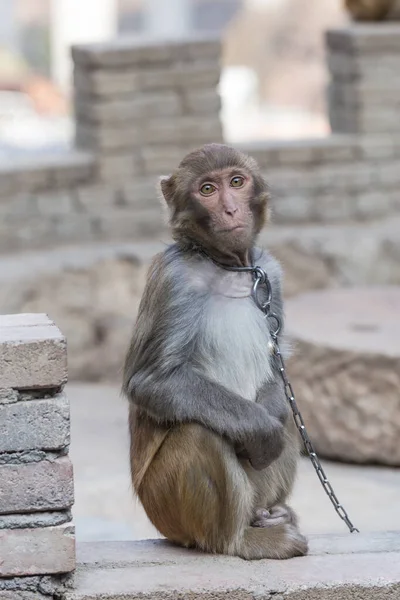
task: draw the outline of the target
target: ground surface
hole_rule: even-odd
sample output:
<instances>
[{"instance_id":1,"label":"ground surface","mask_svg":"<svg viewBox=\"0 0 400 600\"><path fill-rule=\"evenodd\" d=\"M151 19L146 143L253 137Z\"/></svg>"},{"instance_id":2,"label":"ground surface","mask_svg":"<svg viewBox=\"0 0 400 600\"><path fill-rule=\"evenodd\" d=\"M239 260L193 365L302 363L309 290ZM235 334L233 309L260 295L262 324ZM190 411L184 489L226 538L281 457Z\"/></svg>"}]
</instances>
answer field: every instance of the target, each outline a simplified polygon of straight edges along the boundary
<instances>
[{"instance_id":1,"label":"ground surface","mask_svg":"<svg viewBox=\"0 0 400 600\"><path fill-rule=\"evenodd\" d=\"M70 383L67 388L71 404L72 424L72 437L71 454L75 471L76 502L74 512L78 541L131 540L157 537L157 533L148 521L142 509L132 498L128 466L128 443L126 419L126 402L119 394L118 388L111 386ZM360 530L364 532L377 531L400 530L400 470L378 467L364 467L325 462L324 466L339 498ZM317 478L309 461L304 458L301 462L292 504L299 513L302 527L305 533L347 532L345 526L336 515Z\"/></svg>"},{"instance_id":2,"label":"ground surface","mask_svg":"<svg viewBox=\"0 0 400 600\"><path fill-rule=\"evenodd\" d=\"M236 557L214 556L172 546L163 540L132 542L78 543L78 567L75 578L75 589L67 595L68 600L141 600L148 598L154 600L181 600L186 597L195 600L257 600L398 600L400 592L400 538L397 532L352 535L311 536L309 556L283 561L266 560L256 561L246 561Z\"/></svg>"}]
</instances>

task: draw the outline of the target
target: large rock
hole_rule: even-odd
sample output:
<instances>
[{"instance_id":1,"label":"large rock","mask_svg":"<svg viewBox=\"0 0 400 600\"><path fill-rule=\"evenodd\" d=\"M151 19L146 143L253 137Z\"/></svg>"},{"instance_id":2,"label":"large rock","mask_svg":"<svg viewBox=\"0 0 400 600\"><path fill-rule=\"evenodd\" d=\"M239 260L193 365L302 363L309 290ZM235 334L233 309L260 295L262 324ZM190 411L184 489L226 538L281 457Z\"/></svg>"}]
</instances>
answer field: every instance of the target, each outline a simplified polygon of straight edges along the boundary
<instances>
[{"instance_id":1,"label":"large rock","mask_svg":"<svg viewBox=\"0 0 400 600\"><path fill-rule=\"evenodd\" d=\"M309 293L290 299L286 306L288 331L294 342L295 348L288 370L298 402L311 437L318 452L324 457L358 463L378 463L390 465L400 465L400 325L399 317L400 299L400 287L333 290Z\"/></svg>"}]
</instances>

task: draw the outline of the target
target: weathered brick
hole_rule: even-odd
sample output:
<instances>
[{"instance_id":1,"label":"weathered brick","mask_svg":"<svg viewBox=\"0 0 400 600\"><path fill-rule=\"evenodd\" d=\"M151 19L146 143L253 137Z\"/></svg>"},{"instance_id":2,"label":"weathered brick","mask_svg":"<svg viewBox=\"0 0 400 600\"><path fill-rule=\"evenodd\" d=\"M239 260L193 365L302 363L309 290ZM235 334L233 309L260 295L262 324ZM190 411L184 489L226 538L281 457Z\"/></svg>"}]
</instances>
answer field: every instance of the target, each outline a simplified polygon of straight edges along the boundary
<instances>
[{"instance_id":1,"label":"weathered brick","mask_svg":"<svg viewBox=\"0 0 400 600\"><path fill-rule=\"evenodd\" d=\"M82 117L84 121L88 121L92 123L102 123L106 124L119 123L125 124L129 122L133 123L141 120L145 118L177 116L183 112L181 99L176 92L167 90L160 93L144 92L136 95L131 98L106 101L101 101L90 98L87 100L78 100L76 104L76 111L78 118Z\"/></svg>"},{"instance_id":2,"label":"weathered brick","mask_svg":"<svg viewBox=\"0 0 400 600\"><path fill-rule=\"evenodd\" d=\"M166 231L166 219L164 219L160 208L148 208L147 210L125 211L114 212L110 214L103 214L99 216L99 225L101 233L108 239L126 239L133 241L159 235Z\"/></svg>"},{"instance_id":3,"label":"weathered brick","mask_svg":"<svg viewBox=\"0 0 400 600\"><path fill-rule=\"evenodd\" d=\"M357 217L361 219L372 219L381 217L388 214L391 208L392 200L390 193L383 191L366 191L357 197L356 211Z\"/></svg>"},{"instance_id":4,"label":"weathered brick","mask_svg":"<svg viewBox=\"0 0 400 600\"><path fill-rule=\"evenodd\" d=\"M185 112L192 114L209 114L218 113L221 108L221 98L215 89L207 89L203 90L199 89L190 89L190 88L183 93L183 103Z\"/></svg>"},{"instance_id":5,"label":"weathered brick","mask_svg":"<svg viewBox=\"0 0 400 600\"><path fill-rule=\"evenodd\" d=\"M73 571L75 567L75 541L73 525L60 525L62 526L31 529L22 529L0 530L0 546L1 550L0 571L0 577L26 576L31 575L65 573Z\"/></svg>"},{"instance_id":6,"label":"weathered brick","mask_svg":"<svg viewBox=\"0 0 400 600\"><path fill-rule=\"evenodd\" d=\"M19 324L18 318L0 317L0 387L5 388L27 389L59 387L65 383L67 378L66 351L66 343L64 337L56 326L48 318L45 322L43 315L39 315L36 325L33 316L31 325L27 326L23 323Z\"/></svg>"},{"instance_id":7,"label":"weathered brick","mask_svg":"<svg viewBox=\"0 0 400 600\"><path fill-rule=\"evenodd\" d=\"M130 123L126 126L94 126L78 124L77 133L77 142L80 146L106 152L130 149L143 145L170 143L197 144L222 141L222 127L218 116L186 116L165 119L161 118L146 119L134 125Z\"/></svg>"},{"instance_id":8,"label":"weathered brick","mask_svg":"<svg viewBox=\"0 0 400 600\"><path fill-rule=\"evenodd\" d=\"M95 68L102 68L170 63L178 60L189 61L205 58L207 59L219 57L222 45L218 39L203 36L191 37L186 40L172 40L165 42L148 39L119 38L111 42L86 45L77 45L72 48L72 56L75 64Z\"/></svg>"},{"instance_id":9,"label":"weathered brick","mask_svg":"<svg viewBox=\"0 0 400 600\"><path fill-rule=\"evenodd\" d=\"M55 191L38 195L37 200L38 212L44 215L55 215L59 214L66 215L73 212L74 208L72 196L69 191Z\"/></svg>"},{"instance_id":10,"label":"weathered brick","mask_svg":"<svg viewBox=\"0 0 400 600\"><path fill-rule=\"evenodd\" d=\"M272 213L272 221L278 223L299 223L312 222L315 218L315 204L313 196L310 194L301 195L294 193L289 196L278 198L273 200Z\"/></svg>"},{"instance_id":11,"label":"weathered brick","mask_svg":"<svg viewBox=\"0 0 400 600\"><path fill-rule=\"evenodd\" d=\"M103 155L99 155L97 162L97 176L102 182L109 183L119 183L123 180L130 179L138 175L140 176L143 172L142 162L138 152L131 152L127 154Z\"/></svg>"},{"instance_id":12,"label":"weathered brick","mask_svg":"<svg viewBox=\"0 0 400 600\"><path fill-rule=\"evenodd\" d=\"M0 590L0 600L50 600L48 595L45 596L38 592L34 592L17 590Z\"/></svg>"},{"instance_id":13,"label":"weathered brick","mask_svg":"<svg viewBox=\"0 0 400 600\"><path fill-rule=\"evenodd\" d=\"M152 204L155 206L159 207L158 198L159 190L157 186L158 181L156 177L145 177L147 178L135 179L131 181L124 182L120 188L120 194L119 198L121 206L139 208L145 208Z\"/></svg>"},{"instance_id":14,"label":"weathered brick","mask_svg":"<svg viewBox=\"0 0 400 600\"><path fill-rule=\"evenodd\" d=\"M112 42L83 45L76 45L72 47L72 56L75 64L93 68L125 67L135 65L168 63L172 61L174 57L173 45L166 43L156 43L149 41L148 42L136 39L122 38L118 38Z\"/></svg>"},{"instance_id":15,"label":"weathered brick","mask_svg":"<svg viewBox=\"0 0 400 600\"><path fill-rule=\"evenodd\" d=\"M71 187L77 184L88 181L93 178L95 161L94 156L89 153L76 150L71 150L64 153L56 154L52 160L51 164L50 177L51 183L57 187Z\"/></svg>"},{"instance_id":16,"label":"weathered brick","mask_svg":"<svg viewBox=\"0 0 400 600\"><path fill-rule=\"evenodd\" d=\"M362 51L362 54L388 52L400 50L400 27L398 23L386 23L384 27L379 27L374 23L358 23L356 27L347 27L334 29L326 31L326 41L329 48L336 50L344 50L352 54L356 54Z\"/></svg>"},{"instance_id":17,"label":"weathered brick","mask_svg":"<svg viewBox=\"0 0 400 600\"><path fill-rule=\"evenodd\" d=\"M0 513L6 514L10 513L34 511L61 510L72 506L74 498L72 464L66 456L53 461L44 461L37 463L0 465Z\"/></svg>"},{"instance_id":18,"label":"weathered brick","mask_svg":"<svg viewBox=\"0 0 400 600\"><path fill-rule=\"evenodd\" d=\"M89 71L85 68L76 67L74 71L74 83L75 87L76 101L91 95L107 98L111 97L115 98L119 95L131 95L137 93L140 89L140 72L136 72L114 69L110 71L96 70Z\"/></svg>"},{"instance_id":19,"label":"weathered brick","mask_svg":"<svg viewBox=\"0 0 400 600\"><path fill-rule=\"evenodd\" d=\"M182 89L196 89L215 88L219 82L220 76L220 66L214 62L209 63L203 62L190 64L178 64L170 69L150 69L140 74L140 86L142 90L175 89L175 88Z\"/></svg>"},{"instance_id":20,"label":"weathered brick","mask_svg":"<svg viewBox=\"0 0 400 600\"><path fill-rule=\"evenodd\" d=\"M96 184L98 185L85 186L77 188L76 193L76 197L79 208L86 212L97 214L98 211L105 208L110 209L115 205L116 197L116 191L115 186L103 184Z\"/></svg>"},{"instance_id":21,"label":"weathered brick","mask_svg":"<svg viewBox=\"0 0 400 600\"><path fill-rule=\"evenodd\" d=\"M166 145L162 146L158 145L156 146L143 147L141 150L143 165L145 173L152 175L166 175L176 168L185 155L190 151L191 147L171 147L171 145ZM154 191L155 187L153 186L152 193L154 196Z\"/></svg>"},{"instance_id":22,"label":"weathered brick","mask_svg":"<svg viewBox=\"0 0 400 600\"><path fill-rule=\"evenodd\" d=\"M71 215L53 217L52 224L52 231L54 238L54 242L60 243L63 242L69 243L74 242L85 242L93 240L93 220L91 216L82 214L69 214Z\"/></svg>"},{"instance_id":23,"label":"weathered brick","mask_svg":"<svg viewBox=\"0 0 400 600\"><path fill-rule=\"evenodd\" d=\"M70 442L69 404L63 392L51 398L39 400L32 400L0 405L0 452L15 452L34 449L51 450L64 449ZM34 355L40 360L42 354L38 350Z\"/></svg>"},{"instance_id":24,"label":"weathered brick","mask_svg":"<svg viewBox=\"0 0 400 600\"><path fill-rule=\"evenodd\" d=\"M0 199L0 219L7 219L11 216L22 216L26 218L30 216L38 215L37 198L32 194L25 193L21 194L13 195L7 198Z\"/></svg>"}]
</instances>

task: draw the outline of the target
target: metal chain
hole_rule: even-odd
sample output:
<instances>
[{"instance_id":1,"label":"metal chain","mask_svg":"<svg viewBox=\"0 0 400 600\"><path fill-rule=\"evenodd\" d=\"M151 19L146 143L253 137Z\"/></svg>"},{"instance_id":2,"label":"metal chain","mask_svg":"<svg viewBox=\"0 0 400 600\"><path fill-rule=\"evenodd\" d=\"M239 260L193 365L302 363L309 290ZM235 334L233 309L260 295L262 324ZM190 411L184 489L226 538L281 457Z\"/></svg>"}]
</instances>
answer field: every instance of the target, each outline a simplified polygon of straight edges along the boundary
<instances>
[{"instance_id":1,"label":"metal chain","mask_svg":"<svg viewBox=\"0 0 400 600\"><path fill-rule=\"evenodd\" d=\"M271 311L271 286L266 273L259 267L253 267L253 271L254 281L252 293L257 306L264 312L266 318L275 320L276 324L276 328L270 332L274 343L274 351L278 360L280 373L284 384L285 394L291 408L296 426L299 432L310 460L324 489L340 518L345 522L351 533L360 531L353 524L350 519L347 512L338 499L331 484L328 479L323 468L305 427L304 421L296 403L294 392L286 373L285 363L279 347L278 337L281 327L281 323L279 317ZM268 299L267 302L262 303L258 296L257 291L262 285L266 286Z\"/></svg>"},{"instance_id":2,"label":"metal chain","mask_svg":"<svg viewBox=\"0 0 400 600\"><path fill-rule=\"evenodd\" d=\"M328 496L336 511L340 518L345 522L351 533L360 531L353 524L350 519L347 512L339 501L330 482L327 477L305 427L304 421L296 403L294 392L286 373L285 363L279 347L278 338L281 328L281 320L278 315L271 310L272 294L272 288L269 279L265 270L258 266L244 267L239 267L227 266L215 261L218 265L226 270L241 272L247 272L252 274L254 281L252 289L252 296L256 305L264 314L267 319L275 321L276 327L270 333L274 343L274 352L278 360L280 373L284 384L285 395L290 406L293 414L294 421L302 439L304 446L323 488ZM259 291L263 286L266 292L267 299L263 301L259 296Z\"/></svg>"}]
</instances>

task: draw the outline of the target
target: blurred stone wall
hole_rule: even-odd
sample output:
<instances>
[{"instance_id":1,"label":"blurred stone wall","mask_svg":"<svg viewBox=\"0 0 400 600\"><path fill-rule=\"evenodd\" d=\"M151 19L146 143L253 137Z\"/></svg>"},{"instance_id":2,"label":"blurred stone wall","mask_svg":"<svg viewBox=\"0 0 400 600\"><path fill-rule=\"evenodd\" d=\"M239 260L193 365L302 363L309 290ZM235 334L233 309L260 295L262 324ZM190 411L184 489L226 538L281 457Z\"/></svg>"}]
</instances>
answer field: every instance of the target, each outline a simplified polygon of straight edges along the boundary
<instances>
[{"instance_id":1,"label":"blurred stone wall","mask_svg":"<svg viewBox=\"0 0 400 600\"><path fill-rule=\"evenodd\" d=\"M70 372L73 379L118 379L150 257L170 240L156 190L158 175L167 174L190 148L223 138L219 116L219 100L216 87L219 76L220 43L206 38L165 45L124 41L74 49L77 146L68 153L0 165L0 312L46 311L60 324L70 343ZM368 26L353 27L328 34L329 66L332 72L331 117L334 134L324 139L281 142L249 143L243 148L258 160L271 189L273 225L262 231L261 243L270 247L285 266L285 293L290 296L309 289L337 286L400 283L400 137L394 117L397 81L393 65L400 55L400 28L394 24L372 28ZM359 117L366 107L374 116L374 128L367 127ZM394 126L389 126L388 110Z\"/></svg>"}]
</instances>

